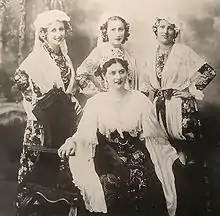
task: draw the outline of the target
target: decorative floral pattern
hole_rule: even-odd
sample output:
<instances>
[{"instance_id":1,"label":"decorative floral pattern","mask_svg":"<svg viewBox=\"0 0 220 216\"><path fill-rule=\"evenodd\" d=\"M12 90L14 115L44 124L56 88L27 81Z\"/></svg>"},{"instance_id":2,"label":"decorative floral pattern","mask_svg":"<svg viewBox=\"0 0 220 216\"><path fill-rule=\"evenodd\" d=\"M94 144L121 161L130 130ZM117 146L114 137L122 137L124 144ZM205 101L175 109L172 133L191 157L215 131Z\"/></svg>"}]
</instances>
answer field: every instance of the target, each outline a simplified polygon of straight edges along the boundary
<instances>
[{"instance_id":1,"label":"decorative floral pattern","mask_svg":"<svg viewBox=\"0 0 220 216\"><path fill-rule=\"evenodd\" d=\"M66 90L70 82L71 75L71 71L68 65L67 66L67 61L65 57L61 51L60 49L58 52L54 52L46 43L44 46L45 48L49 53L51 57L56 63L59 68L60 68L61 72L61 77L63 81L65 88Z\"/></svg>"},{"instance_id":2,"label":"decorative floral pattern","mask_svg":"<svg viewBox=\"0 0 220 216\"><path fill-rule=\"evenodd\" d=\"M146 213L156 213L154 215L160 211L164 213L161 215L166 215L167 213L162 187L159 180L156 175L153 163L152 163L148 152L144 144L140 141L139 137L131 137L128 132L123 132L124 138L123 140L117 131L111 133L111 140L120 140L120 142L109 142L107 138L98 132L98 136L100 147L99 155L108 155L107 161L105 156L103 158L106 163L102 163L102 159L98 157L96 165L99 173L101 183L102 183L106 201L108 208L113 209L119 209L124 207L126 208L130 207L138 212L144 211ZM156 202L159 203L158 199L163 201L161 206L157 206L155 210L153 206L156 206ZM102 166L105 164L106 168ZM99 163L103 165L99 166Z\"/></svg>"},{"instance_id":3,"label":"decorative floral pattern","mask_svg":"<svg viewBox=\"0 0 220 216\"><path fill-rule=\"evenodd\" d=\"M201 75L199 79L196 83L195 85L198 90L202 90L213 80L216 75L216 73L213 68L209 65L208 64L204 64L198 71Z\"/></svg>"},{"instance_id":4,"label":"decorative floral pattern","mask_svg":"<svg viewBox=\"0 0 220 216\"><path fill-rule=\"evenodd\" d=\"M198 107L196 101L193 97L190 97L186 98L182 98L182 135L188 140L195 140L195 139L200 137L201 135L201 123L199 119L199 114ZM160 91L156 91L154 95L158 97L157 103L156 101L157 111L158 115L160 113L166 130L168 133L166 122L166 111L165 100L171 100L173 95L173 89L165 89L167 90ZM212 67L207 64L204 64L198 71L200 74L199 80L197 81L195 85L198 90L203 90L211 81L216 75L216 73ZM156 58L156 73L159 83L161 83L162 73L167 60L168 56L170 52L159 54L159 51L157 51ZM168 94L170 90L170 94L166 95Z\"/></svg>"},{"instance_id":5,"label":"decorative floral pattern","mask_svg":"<svg viewBox=\"0 0 220 216\"><path fill-rule=\"evenodd\" d=\"M186 139L190 140L194 140L200 137L201 133L201 123L199 118L199 114L198 107L196 101L193 97L185 99L183 97L182 102L182 133L185 137Z\"/></svg>"},{"instance_id":6,"label":"decorative floral pattern","mask_svg":"<svg viewBox=\"0 0 220 216\"><path fill-rule=\"evenodd\" d=\"M169 54L171 50L170 48L168 51L164 52L160 52L160 51L159 47L156 53L156 62L155 69L158 81L159 81L160 84L162 76L163 69L168 58Z\"/></svg>"},{"instance_id":7,"label":"decorative floral pattern","mask_svg":"<svg viewBox=\"0 0 220 216\"><path fill-rule=\"evenodd\" d=\"M23 148L20 159L20 168L18 172L18 188L17 201L16 205L19 211L22 207L26 205L33 197L37 189L33 187L34 188L27 187L27 184L30 183L30 176L35 175L36 169L38 166L39 161L41 161L42 155L39 150L32 148L35 147L39 147L44 145L44 127L37 121L32 120L28 120L25 131L23 143ZM58 180L54 185L53 181L45 179L45 182L52 181L50 186L50 182L45 186L39 189L38 191L50 200L58 200L63 197L69 201L71 200L70 195L74 190L76 193L76 190L72 183L72 179L67 161L59 161L58 166L56 171L59 175ZM25 98L29 102L33 103L33 97L38 99L42 97L43 95L40 90L40 89L30 78L26 72L18 69L14 75L14 81ZM55 53L51 50L47 48L47 50L52 58L60 69L62 79L66 88L70 82L71 74L65 58L61 52ZM38 176L33 178L37 182L44 177ZM52 197L49 198L44 194L48 194ZM66 197L64 194L66 190L68 195ZM50 194L57 193L54 197ZM55 191L60 191L60 195L58 192Z\"/></svg>"}]
</instances>

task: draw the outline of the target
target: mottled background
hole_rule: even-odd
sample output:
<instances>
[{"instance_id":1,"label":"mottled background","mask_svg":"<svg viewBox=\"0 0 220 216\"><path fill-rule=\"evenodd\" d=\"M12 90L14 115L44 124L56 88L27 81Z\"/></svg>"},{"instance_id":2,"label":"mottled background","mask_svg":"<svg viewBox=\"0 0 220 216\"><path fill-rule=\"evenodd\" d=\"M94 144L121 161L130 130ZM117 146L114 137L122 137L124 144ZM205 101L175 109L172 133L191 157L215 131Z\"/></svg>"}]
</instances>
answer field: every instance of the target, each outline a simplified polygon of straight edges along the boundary
<instances>
[{"instance_id":1,"label":"mottled background","mask_svg":"<svg viewBox=\"0 0 220 216\"><path fill-rule=\"evenodd\" d=\"M209 85L205 91L205 97L203 101L199 102L205 135L204 142L208 147L205 156L207 159L207 167L206 174L209 178L209 195L212 205L210 208L213 214L220 215L220 190L219 186L220 174L220 149L219 145L220 137L220 56L219 52L220 46L220 0L153 0L25 0L0 0L0 55L1 73L5 72L10 78L18 66L20 61L27 56L32 49L34 38L34 29L32 24L38 13L45 10L57 8L66 11L71 17L71 21L73 28L73 34L67 39L69 50L69 54L73 62L75 70L96 45L98 33L98 26L99 20L103 13L108 12L115 12L125 18L131 24L131 36L127 45L134 53L139 62L144 61L146 53L150 53L155 40L152 30L152 25L156 16L165 15L174 15L178 17L182 24L181 36L180 40L191 47L217 70L217 75L214 81ZM25 122L25 117L19 103L11 103L5 102L4 94L1 94L0 101L0 208L0 216L10 216L14 215L14 202L16 183L16 178L24 126ZM25 23L24 39L19 33L21 6L26 1L24 10L25 14L24 25ZM13 96L15 100L19 100L19 94L13 90ZM5 80L0 75L0 88Z\"/></svg>"}]
</instances>

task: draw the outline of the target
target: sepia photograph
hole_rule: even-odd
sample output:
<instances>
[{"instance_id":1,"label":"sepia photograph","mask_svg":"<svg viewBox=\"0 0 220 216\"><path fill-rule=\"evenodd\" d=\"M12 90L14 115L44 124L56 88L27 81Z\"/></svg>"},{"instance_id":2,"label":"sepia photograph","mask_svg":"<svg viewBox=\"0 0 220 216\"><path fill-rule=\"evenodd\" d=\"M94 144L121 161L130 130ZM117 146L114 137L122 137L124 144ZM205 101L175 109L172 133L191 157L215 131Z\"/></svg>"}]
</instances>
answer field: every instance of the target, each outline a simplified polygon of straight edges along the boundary
<instances>
[{"instance_id":1,"label":"sepia photograph","mask_svg":"<svg viewBox=\"0 0 220 216\"><path fill-rule=\"evenodd\" d=\"M220 31L220 2L216 0L92 0L0 0L0 216L220 216L220 210Z\"/></svg>"}]
</instances>

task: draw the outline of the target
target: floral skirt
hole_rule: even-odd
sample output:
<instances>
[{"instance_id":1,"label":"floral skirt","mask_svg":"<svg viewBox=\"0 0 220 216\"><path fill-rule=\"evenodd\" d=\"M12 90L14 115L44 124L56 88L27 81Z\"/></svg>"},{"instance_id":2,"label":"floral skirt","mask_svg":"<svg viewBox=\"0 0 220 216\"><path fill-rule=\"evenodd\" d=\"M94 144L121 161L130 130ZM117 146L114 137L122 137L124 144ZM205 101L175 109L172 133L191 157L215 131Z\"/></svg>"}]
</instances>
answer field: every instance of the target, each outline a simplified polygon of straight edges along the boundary
<instances>
[{"instance_id":1,"label":"floral skirt","mask_svg":"<svg viewBox=\"0 0 220 216\"><path fill-rule=\"evenodd\" d=\"M150 156L143 142L137 137L132 137L126 132L124 132L124 139L121 139L118 133L114 131L111 135L112 140L117 140L118 142L108 140L103 134L98 133L99 146L98 144L95 157L95 163L96 169L103 187L108 211L108 215L153 215L168 216L166 205L166 201L163 192L162 186L155 172L154 166L150 158Z\"/></svg>"}]
</instances>

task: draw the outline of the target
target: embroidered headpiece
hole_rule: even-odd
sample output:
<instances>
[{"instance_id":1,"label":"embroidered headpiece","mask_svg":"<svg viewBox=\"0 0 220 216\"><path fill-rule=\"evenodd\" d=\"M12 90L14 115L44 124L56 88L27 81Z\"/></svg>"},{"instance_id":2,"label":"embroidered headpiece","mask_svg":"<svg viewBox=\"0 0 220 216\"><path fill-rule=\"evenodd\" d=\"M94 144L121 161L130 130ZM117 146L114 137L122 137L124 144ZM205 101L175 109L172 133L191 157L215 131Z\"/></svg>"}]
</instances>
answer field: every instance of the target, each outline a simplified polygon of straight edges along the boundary
<instances>
[{"instance_id":1,"label":"embroidered headpiece","mask_svg":"<svg viewBox=\"0 0 220 216\"><path fill-rule=\"evenodd\" d=\"M115 58L123 60L127 60L125 59L125 55L123 51L124 50L122 50L119 48L111 48L113 49L106 50L105 54L101 57L99 64L101 69L103 68L103 65L111 59Z\"/></svg>"}]
</instances>

